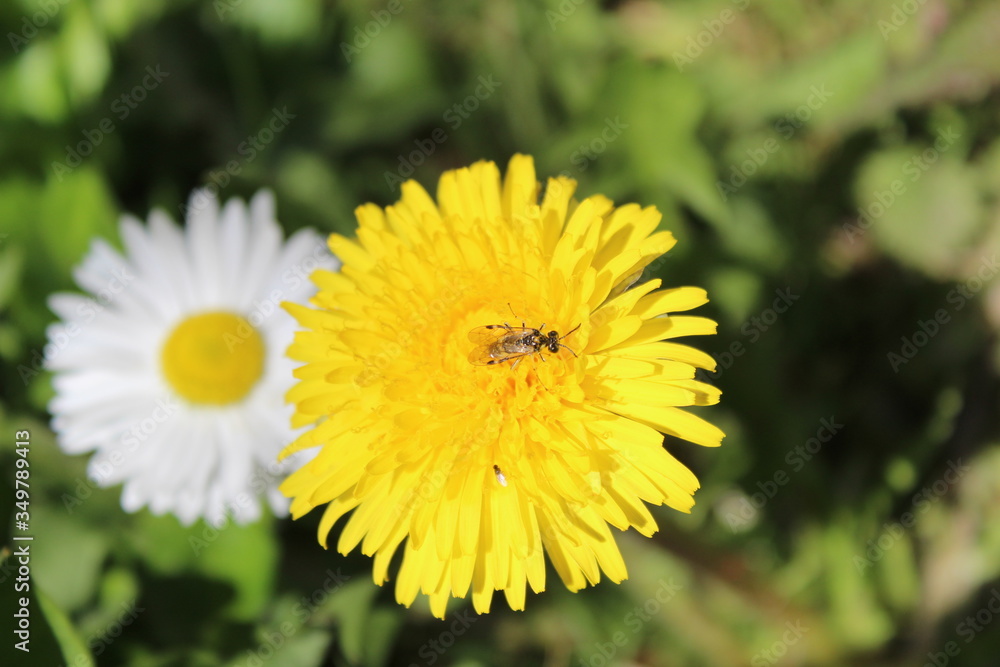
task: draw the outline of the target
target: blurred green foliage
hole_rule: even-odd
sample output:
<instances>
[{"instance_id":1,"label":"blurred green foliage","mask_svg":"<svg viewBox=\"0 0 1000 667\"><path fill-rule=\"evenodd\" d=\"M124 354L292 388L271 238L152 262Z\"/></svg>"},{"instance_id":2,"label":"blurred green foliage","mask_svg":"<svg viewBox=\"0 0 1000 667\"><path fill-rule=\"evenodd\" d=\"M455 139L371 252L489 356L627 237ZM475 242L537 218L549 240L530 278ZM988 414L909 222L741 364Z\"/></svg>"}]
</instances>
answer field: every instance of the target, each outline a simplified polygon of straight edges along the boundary
<instances>
[{"instance_id":1,"label":"blurred green foliage","mask_svg":"<svg viewBox=\"0 0 1000 667\"><path fill-rule=\"evenodd\" d=\"M404 0L346 2L18 0L0 6L6 44L0 50L0 406L3 516L13 516L13 432L31 430L34 623L31 664L226 665L812 665L988 665L1000 648L1000 494L1000 447L997 443L1000 210L1000 5L968 0L697 1L421 3ZM41 369L50 292L73 288L71 270L97 235L116 241L116 218L162 207L175 217L193 187L213 183L225 199L272 187L287 231L303 226L351 233L355 205L394 202L400 179L412 177L432 188L441 171L484 158L504 163L514 151L534 154L540 176L564 174L580 180L580 191L657 206L681 242L656 268L667 284L704 284L714 300L705 312L720 321L720 336L694 343L716 355L724 403L704 413L729 434L719 451L668 441L669 449L697 472L703 484L691 516L653 508L662 530L652 539L621 535L630 580L570 594L555 582L516 614L497 596L491 614L479 618L458 601L444 624L431 618L423 604L406 611L371 583L369 559L325 552L315 543L316 516L215 529L119 510L119 488L97 489L86 479L84 458L61 455L45 422L50 379ZM0 573L5 601L12 593L11 559ZM262 133L277 112L290 118L281 131Z\"/></svg>"}]
</instances>

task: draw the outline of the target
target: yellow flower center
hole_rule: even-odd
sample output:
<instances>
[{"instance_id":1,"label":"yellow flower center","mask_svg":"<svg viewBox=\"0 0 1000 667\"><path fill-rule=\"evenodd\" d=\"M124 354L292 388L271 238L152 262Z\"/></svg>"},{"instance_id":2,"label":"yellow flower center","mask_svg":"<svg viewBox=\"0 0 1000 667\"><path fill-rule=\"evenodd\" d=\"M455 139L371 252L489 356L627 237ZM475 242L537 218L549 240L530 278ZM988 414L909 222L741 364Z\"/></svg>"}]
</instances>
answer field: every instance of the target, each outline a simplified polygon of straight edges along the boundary
<instances>
[{"instance_id":1,"label":"yellow flower center","mask_svg":"<svg viewBox=\"0 0 1000 667\"><path fill-rule=\"evenodd\" d=\"M246 396L260 377L263 370L265 351L264 341L257 329L241 316L226 312L210 312L188 317L173 330L163 347L161 358L163 372L170 386L182 397L195 404L224 405L238 401Z\"/></svg>"}]
</instances>

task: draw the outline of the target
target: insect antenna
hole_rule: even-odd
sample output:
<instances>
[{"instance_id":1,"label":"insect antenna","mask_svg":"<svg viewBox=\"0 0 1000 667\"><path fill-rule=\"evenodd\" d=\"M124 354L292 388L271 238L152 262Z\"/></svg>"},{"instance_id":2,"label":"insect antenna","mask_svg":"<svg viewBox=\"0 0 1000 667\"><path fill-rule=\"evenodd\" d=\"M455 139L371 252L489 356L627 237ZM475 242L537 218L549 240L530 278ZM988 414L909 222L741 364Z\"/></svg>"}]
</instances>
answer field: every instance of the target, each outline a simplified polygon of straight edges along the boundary
<instances>
[{"instance_id":1,"label":"insect antenna","mask_svg":"<svg viewBox=\"0 0 1000 667\"><path fill-rule=\"evenodd\" d=\"M579 329L582 324L582 322L562 336L561 335L560 339L567 337Z\"/></svg>"},{"instance_id":2,"label":"insect antenna","mask_svg":"<svg viewBox=\"0 0 1000 667\"><path fill-rule=\"evenodd\" d=\"M510 302L506 303L512 314L516 319L517 317L516 313L513 310L512 306ZM526 328L526 323L523 319L522 322L522 328ZM543 327L544 329L544 325L543 323Z\"/></svg>"}]
</instances>

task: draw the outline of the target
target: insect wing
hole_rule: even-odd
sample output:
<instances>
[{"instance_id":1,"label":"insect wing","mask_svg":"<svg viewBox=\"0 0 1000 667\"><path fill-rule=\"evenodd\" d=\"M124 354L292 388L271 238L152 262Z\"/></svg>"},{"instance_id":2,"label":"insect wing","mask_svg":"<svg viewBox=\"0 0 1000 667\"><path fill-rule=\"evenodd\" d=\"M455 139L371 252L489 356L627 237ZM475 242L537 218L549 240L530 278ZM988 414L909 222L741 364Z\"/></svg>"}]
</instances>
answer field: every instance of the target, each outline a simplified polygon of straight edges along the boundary
<instances>
[{"instance_id":1,"label":"insect wing","mask_svg":"<svg viewBox=\"0 0 1000 667\"><path fill-rule=\"evenodd\" d=\"M468 339L478 346L488 346L493 344L510 333L507 328L500 325L489 325L477 327L469 332Z\"/></svg>"},{"instance_id":2,"label":"insect wing","mask_svg":"<svg viewBox=\"0 0 1000 667\"><path fill-rule=\"evenodd\" d=\"M518 352L505 351L502 344L505 339L512 336L519 336L525 333L533 332L535 330L524 327L508 327L501 325L490 325L474 328L468 335L469 340L477 345L470 353L468 358L469 362L475 365L492 365L533 353L534 349Z\"/></svg>"},{"instance_id":3,"label":"insect wing","mask_svg":"<svg viewBox=\"0 0 1000 667\"><path fill-rule=\"evenodd\" d=\"M497 343L509 333L505 327L493 325L495 326L479 326L468 333L468 339L477 345L470 353L468 358L469 362L475 365L486 365L499 361L494 355L498 348Z\"/></svg>"}]
</instances>

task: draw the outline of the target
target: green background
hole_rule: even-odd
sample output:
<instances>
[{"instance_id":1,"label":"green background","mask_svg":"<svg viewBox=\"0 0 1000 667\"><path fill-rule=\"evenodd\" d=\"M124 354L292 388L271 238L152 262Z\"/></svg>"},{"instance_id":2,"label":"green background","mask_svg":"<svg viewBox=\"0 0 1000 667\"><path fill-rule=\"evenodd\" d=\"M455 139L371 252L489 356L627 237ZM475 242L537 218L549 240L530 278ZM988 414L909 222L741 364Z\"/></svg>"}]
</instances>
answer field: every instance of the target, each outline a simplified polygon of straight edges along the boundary
<instances>
[{"instance_id":1,"label":"green background","mask_svg":"<svg viewBox=\"0 0 1000 667\"><path fill-rule=\"evenodd\" d=\"M14 431L31 430L33 633L31 660L3 664L86 665L590 665L993 665L999 650L1000 570L1000 449L997 438L1000 214L1000 5L988 2L898 0L627 2L407 2L20 0L0 6L0 376L0 514L13 518ZM96 234L117 242L117 217L162 207L176 217L192 188L215 182L223 199L273 188L284 227L352 233L355 205L396 201L399 176L411 176L433 190L440 172L486 157L504 165L514 151L535 155L539 177L563 173L579 180L581 192L657 206L680 243L656 269L666 283L706 286L713 301L697 313L717 318L721 335L693 342L718 357L722 404L701 412L729 434L719 450L668 440L667 445L703 482L690 516L654 507L661 529L652 539L620 535L631 579L570 594L550 571L549 590L513 613L497 595L490 615L475 617L468 602L456 602L442 624L419 602L407 611L370 581L370 560L323 551L315 542L317 515L220 530L120 510L120 488L96 489L85 480L85 457L59 453L46 421L51 377L35 371L52 315L45 304L50 292L73 288L70 272ZM295 116L251 157L245 143L267 126L277 108ZM15 580L9 559L0 569L2 597L9 605ZM17 661L5 606L2 657ZM4 521L1 542L11 546L12 523Z\"/></svg>"}]
</instances>

